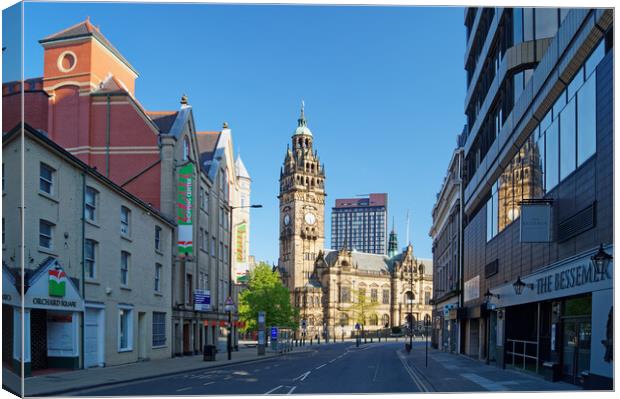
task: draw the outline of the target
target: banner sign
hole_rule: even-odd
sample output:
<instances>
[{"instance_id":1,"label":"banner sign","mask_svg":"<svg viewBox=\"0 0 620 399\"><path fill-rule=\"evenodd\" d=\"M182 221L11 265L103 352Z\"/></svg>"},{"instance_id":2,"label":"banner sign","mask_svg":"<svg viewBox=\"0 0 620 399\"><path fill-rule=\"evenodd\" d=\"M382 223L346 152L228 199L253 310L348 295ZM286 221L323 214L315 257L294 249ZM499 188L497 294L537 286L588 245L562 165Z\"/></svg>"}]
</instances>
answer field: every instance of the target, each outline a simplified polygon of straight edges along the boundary
<instances>
[{"instance_id":1,"label":"banner sign","mask_svg":"<svg viewBox=\"0 0 620 399\"><path fill-rule=\"evenodd\" d=\"M246 262L246 250L245 246L247 233L247 225L244 221L236 227L236 258L237 262Z\"/></svg>"},{"instance_id":2,"label":"banner sign","mask_svg":"<svg viewBox=\"0 0 620 399\"><path fill-rule=\"evenodd\" d=\"M194 310L199 311L211 311L211 306L210 300L211 298L209 290L204 290L196 289L194 292Z\"/></svg>"},{"instance_id":3,"label":"banner sign","mask_svg":"<svg viewBox=\"0 0 620 399\"><path fill-rule=\"evenodd\" d=\"M479 275L469 280L464 283L464 302L465 302L479 298L480 290L480 279Z\"/></svg>"},{"instance_id":4,"label":"banner sign","mask_svg":"<svg viewBox=\"0 0 620 399\"><path fill-rule=\"evenodd\" d=\"M192 224L193 214L193 196L194 174L194 167L193 163L189 163L179 169L178 174L177 220L178 228L178 251L180 256L191 256L193 253L193 228Z\"/></svg>"}]
</instances>

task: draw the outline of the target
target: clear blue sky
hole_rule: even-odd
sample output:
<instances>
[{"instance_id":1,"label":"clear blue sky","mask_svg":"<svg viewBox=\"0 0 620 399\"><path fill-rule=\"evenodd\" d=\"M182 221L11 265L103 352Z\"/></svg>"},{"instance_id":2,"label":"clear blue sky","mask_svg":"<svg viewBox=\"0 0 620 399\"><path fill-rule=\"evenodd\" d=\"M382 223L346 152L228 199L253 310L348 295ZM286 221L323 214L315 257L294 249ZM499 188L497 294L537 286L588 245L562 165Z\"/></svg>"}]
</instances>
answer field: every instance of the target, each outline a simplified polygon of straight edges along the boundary
<instances>
[{"instance_id":1,"label":"clear blue sky","mask_svg":"<svg viewBox=\"0 0 620 399\"><path fill-rule=\"evenodd\" d=\"M140 73L136 87L136 96L147 110L170 110L178 108L181 94L188 94L199 130L218 130L226 120L232 129L235 150L240 152L253 180L252 201L265 207L252 212L251 251L258 259L278 262L278 178L286 147L296 126L301 99L305 99L308 124L315 136L315 147L325 165L327 198L326 217L328 222L335 199L373 192L387 192L389 196L389 225L395 216L400 247L406 244L405 213L410 210L411 240L417 257L432 258L431 240L428 234L432 221L431 210L464 121L463 110L465 79L463 65L465 38L463 8L298 6L258 6L187 4L117 4L25 3L25 77L42 76L43 51L37 40L89 17ZM329 221L326 226L326 244L331 240Z\"/></svg>"}]
</instances>

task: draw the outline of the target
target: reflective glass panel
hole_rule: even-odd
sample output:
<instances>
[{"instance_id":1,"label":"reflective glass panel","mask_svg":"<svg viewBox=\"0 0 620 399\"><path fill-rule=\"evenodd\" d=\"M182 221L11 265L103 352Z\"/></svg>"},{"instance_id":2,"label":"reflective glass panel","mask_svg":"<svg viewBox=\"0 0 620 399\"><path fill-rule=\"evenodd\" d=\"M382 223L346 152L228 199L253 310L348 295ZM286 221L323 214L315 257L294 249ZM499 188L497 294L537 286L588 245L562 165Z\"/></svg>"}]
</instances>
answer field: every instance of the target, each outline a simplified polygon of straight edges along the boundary
<instances>
[{"instance_id":1,"label":"reflective glass panel","mask_svg":"<svg viewBox=\"0 0 620 399\"><path fill-rule=\"evenodd\" d=\"M513 13L513 40L514 44L520 44L523 40L523 29L522 25L523 19L523 10L520 8L514 8Z\"/></svg>"},{"instance_id":2,"label":"reflective glass panel","mask_svg":"<svg viewBox=\"0 0 620 399\"><path fill-rule=\"evenodd\" d=\"M534 39L534 13L533 8L523 8L523 41L530 41Z\"/></svg>"},{"instance_id":3,"label":"reflective glass panel","mask_svg":"<svg viewBox=\"0 0 620 399\"><path fill-rule=\"evenodd\" d=\"M593 74L580 89L577 95L577 103L578 113L577 118L578 124L577 135L577 165L579 166L596 152L596 74Z\"/></svg>"},{"instance_id":4,"label":"reflective glass panel","mask_svg":"<svg viewBox=\"0 0 620 399\"><path fill-rule=\"evenodd\" d=\"M575 170L576 166L576 120L575 99L573 98L566 106L560 114L560 180L562 180Z\"/></svg>"},{"instance_id":5,"label":"reflective glass panel","mask_svg":"<svg viewBox=\"0 0 620 399\"><path fill-rule=\"evenodd\" d=\"M545 150L545 164L546 168L545 172L545 185L547 192L553 189L558 183L559 156L558 119L555 119L545 133L545 142L546 146Z\"/></svg>"},{"instance_id":6,"label":"reflective glass panel","mask_svg":"<svg viewBox=\"0 0 620 399\"><path fill-rule=\"evenodd\" d=\"M558 12L557 8L535 8L535 35L536 39L546 38L553 37L557 31L558 25Z\"/></svg>"}]
</instances>

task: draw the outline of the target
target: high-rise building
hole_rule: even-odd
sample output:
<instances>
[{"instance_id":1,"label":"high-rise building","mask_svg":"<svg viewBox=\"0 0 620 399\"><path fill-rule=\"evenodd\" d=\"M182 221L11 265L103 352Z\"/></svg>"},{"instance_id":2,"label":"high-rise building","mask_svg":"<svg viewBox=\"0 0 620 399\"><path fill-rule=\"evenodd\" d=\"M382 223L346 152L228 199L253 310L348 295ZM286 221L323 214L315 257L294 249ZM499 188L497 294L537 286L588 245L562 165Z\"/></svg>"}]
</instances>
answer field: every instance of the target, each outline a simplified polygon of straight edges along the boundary
<instances>
[{"instance_id":1,"label":"high-rise building","mask_svg":"<svg viewBox=\"0 0 620 399\"><path fill-rule=\"evenodd\" d=\"M345 247L361 252L387 255L387 194L381 194L369 194L368 197L344 199L336 199L334 208L332 208L331 231L332 236L331 241L332 248L337 249Z\"/></svg>"},{"instance_id":2,"label":"high-rise building","mask_svg":"<svg viewBox=\"0 0 620 399\"><path fill-rule=\"evenodd\" d=\"M463 147L464 164L463 183L463 283L459 288L460 352L496 364L500 367L509 365L553 376L588 389L613 389L612 333L613 321L613 169L613 9L491 8L468 8L465 12L467 89L465 107L467 122Z\"/></svg>"}]
</instances>

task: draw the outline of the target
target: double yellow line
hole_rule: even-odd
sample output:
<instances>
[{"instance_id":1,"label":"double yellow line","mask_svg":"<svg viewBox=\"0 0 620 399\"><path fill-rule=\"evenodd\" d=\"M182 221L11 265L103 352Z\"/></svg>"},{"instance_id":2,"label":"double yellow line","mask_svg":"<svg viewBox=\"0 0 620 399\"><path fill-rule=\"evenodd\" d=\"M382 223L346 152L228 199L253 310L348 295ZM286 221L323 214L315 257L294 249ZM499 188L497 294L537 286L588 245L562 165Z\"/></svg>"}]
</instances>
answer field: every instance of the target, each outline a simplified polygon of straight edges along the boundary
<instances>
[{"instance_id":1,"label":"double yellow line","mask_svg":"<svg viewBox=\"0 0 620 399\"><path fill-rule=\"evenodd\" d=\"M410 376L414 383L416 385L420 392L432 392L433 390L424 382L420 376L416 374L409 364L407 362L405 357L400 350L397 350L397 355L401 361L405 369Z\"/></svg>"}]
</instances>

